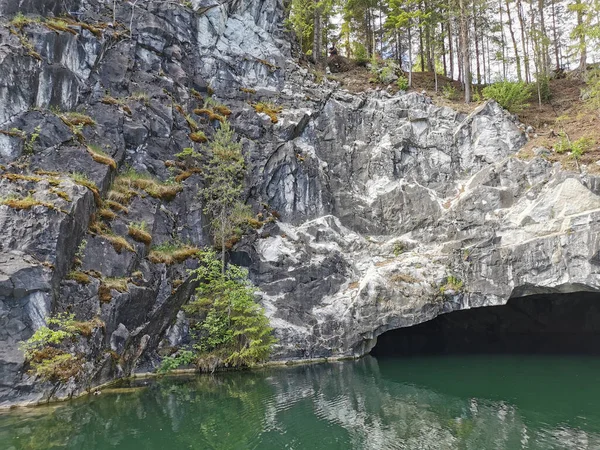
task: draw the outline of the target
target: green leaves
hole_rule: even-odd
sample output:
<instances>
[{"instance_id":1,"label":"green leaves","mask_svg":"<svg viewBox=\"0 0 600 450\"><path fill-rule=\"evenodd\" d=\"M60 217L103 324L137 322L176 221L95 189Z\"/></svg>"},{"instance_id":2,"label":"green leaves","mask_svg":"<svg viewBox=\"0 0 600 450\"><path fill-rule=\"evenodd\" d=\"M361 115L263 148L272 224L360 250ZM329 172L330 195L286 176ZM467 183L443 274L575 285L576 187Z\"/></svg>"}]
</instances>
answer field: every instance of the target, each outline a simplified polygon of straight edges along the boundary
<instances>
[{"instance_id":1,"label":"green leaves","mask_svg":"<svg viewBox=\"0 0 600 450\"><path fill-rule=\"evenodd\" d=\"M196 356L194 352L189 350L180 350L176 354L163 358L160 368L158 370L159 373L166 373L174 370L181 366L186 366L191 364L195 362Z\"/></svg>"},{"instance_id":2,"label":"green leaves","mask_svg":"<svg viewBox=\"0 0 600 450\"><path fill-rule=\"evenodd\" d=\"M220 243L223 252L229 247L228 242L240 235L239 228L240 224L245 222L250 213L250 209L240 200L244 189L244 180L246 172L246 167L241 144L234 140L234 133L228 122L224 122L216 132L213 140L210 144L210 161L204 171L205 175L206 186L201 192L201 196L204 201L204 211L211 219L211 230L216 243Z\"/></svg>"},{"instance_id":3,"label":"green leaves","mask_svg":"<svg viewBox=\"0 0 600 450\"><path fill-rule=\"evenodd\" d=\"M570 152L573 159L578 160L583 156L583 154L592 149L596 143L594 139L588 136L583 137L574 141L571 141L566 134L562 133L561 134L560 140L555 144L554 149L557 153L561 153Z\"/></svg>"},{"instance_id":4,"label":"green leaves","mask_svg":"<svg viewBox=\"0 0 600 450\"><path fill-rule=\"evenodd\" d=\"M517 113L529 106L527 102L531 96L531 91L525 83L521 82L502 81L483 88L482 93L485 99L493 99L499 103L504 108L513 113Z\"/></svg>"},{"instance_id":5,"label":"green leaves","mask_svg":"<svg viewBox=\"0 0 600 450\"><path fill-rule=\"evenodd\" d=\"M42 326L26 341L20 343L20 348L24 354L26 361L30 366L29 373L44 380L63 383L74 377L78 377L83 369L83 356L76 355L69 351L69 347L81 337L89 337L95 329L105 326L103 322L96 318L86 322L76 321L74 314L66 313L62 313L47 319L47 326Z\"/></svg>"},{"instance_id":6,"label":"green leaves","mask_svg":"<svg viewBox=\"0 0 600 450\"><path fill-rule=\"evenodd\" d=\"M194 299L183 308L190 319L195 342L192 346L195 354L195 360L201 369L212 369L219 365L234 367L248 366L267 359L275 340L272 335L272 330L262 308L255 301L255 289L248 279L246 270L230 263L223 274L216 252L207 249L199 254L200 267L193 272L199 284ZM189 357L189 353L180 350L174 357L165 358L164 370L172 370Z\"/></svg>"},{"instance_id":7,"label":"green leaves","mask_svg":"<svg viewBox=\"0 0 600 450\"><path fill-rule=\"evenodd\" d=\"M35 352L49 345L58 345L67 339L72 338L79 332L73 314L62 313L55 317L47 319L47 326L40 327L36 331L28 340L21 343L20 348L24 353L26 359L31 359ZM57 329L50 329L51 326Z\"/></svg>"}]
</instances>

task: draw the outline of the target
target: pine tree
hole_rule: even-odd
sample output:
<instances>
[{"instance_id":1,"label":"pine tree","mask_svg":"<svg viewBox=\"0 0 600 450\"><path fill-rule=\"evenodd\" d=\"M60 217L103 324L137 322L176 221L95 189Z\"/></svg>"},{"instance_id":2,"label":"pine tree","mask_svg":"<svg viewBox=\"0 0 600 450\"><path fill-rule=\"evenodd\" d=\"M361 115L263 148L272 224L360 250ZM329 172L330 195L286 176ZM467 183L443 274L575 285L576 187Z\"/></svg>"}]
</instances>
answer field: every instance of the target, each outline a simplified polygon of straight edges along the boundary
<instances>
[{"instance_id":1,"label":"pine tree","mask_svg":"<svg viewBox=\"0 0 600 450\"><path fill-rule=\"evenodd\" d=\"M196 341L194 347L197 357L197 363L201 368L213 370L218 366L225 365L234 367L247 366L267 359L275 342L269 322L262 308L254 301L255 289L248 279L246 270L232 264L228 265L224 272L214 251L206 251L199 255L200 267L194 272L195 278L199 283L194 300L183 308L192 321L192 328Z\"/></svg>"},{"instance_id":2,"label":"pine tree","mask_svg":"<svg viewBox=\"0 0 600 450\"><path fill-rule=\"evenodd\" d=\"M205 175L205 186L201 193L204 203L204 213L211 218L211 230L216 244L221 246L222 270L225 273L225 260L228 243L239 231L239 226L250 216L249 209L241 200L244 187L244 179L246 172L246 167L241 144L234 140L234 133L228 122L223 122L209 145L210 155L210 160L204 171Z\"/></svg>"}]
</instances>

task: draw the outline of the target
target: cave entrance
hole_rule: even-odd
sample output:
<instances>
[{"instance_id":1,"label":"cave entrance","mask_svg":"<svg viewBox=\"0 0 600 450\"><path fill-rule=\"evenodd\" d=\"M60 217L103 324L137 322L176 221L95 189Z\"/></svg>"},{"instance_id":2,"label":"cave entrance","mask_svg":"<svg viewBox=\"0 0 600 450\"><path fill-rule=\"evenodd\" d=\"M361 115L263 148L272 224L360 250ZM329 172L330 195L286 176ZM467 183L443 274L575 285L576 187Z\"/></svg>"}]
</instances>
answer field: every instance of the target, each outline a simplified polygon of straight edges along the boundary
<instances>
[{"instance_id":1,"label":"cave entrance","mask_svg":"<svg viewBox=\"0 0 600 450\"><path fill-rule=\"evenodd\" d=\"M376 346L371 350L371 355L379 357L392 356L408 356L446 354L526 353L533 354L600 354L600 293L581 292L566 294L544 294L510 299L506 305L500 306L475 308L443 314L430 321L415 326L391 330L379 336Z\"/></svg>"}]
</instances>

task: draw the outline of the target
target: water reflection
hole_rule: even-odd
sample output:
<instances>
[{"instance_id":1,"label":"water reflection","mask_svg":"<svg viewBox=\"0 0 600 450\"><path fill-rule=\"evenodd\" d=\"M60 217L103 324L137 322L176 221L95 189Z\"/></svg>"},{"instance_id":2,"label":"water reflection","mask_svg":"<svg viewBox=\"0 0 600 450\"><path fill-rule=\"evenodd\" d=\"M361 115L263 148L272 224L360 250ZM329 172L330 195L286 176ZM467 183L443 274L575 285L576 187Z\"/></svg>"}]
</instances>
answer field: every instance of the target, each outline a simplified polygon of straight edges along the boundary
<instances>
[{"instance_id":1,"label":"water reflection","mask_svg":"<svg viewBox=\"0 0 600 450\"><path fill-rule=\"evenodd\" d=\"M544 449L600 449L600 413L595 406L600 398L600 387L596 387L600 363L587 358L461 357L377 360L369 357L359 361L187 378L168 378L151 382L142 389L111 392L67 403L0 414L0 447L4 449L253 449L436 449Z\"/></svg>"}]
</instances>

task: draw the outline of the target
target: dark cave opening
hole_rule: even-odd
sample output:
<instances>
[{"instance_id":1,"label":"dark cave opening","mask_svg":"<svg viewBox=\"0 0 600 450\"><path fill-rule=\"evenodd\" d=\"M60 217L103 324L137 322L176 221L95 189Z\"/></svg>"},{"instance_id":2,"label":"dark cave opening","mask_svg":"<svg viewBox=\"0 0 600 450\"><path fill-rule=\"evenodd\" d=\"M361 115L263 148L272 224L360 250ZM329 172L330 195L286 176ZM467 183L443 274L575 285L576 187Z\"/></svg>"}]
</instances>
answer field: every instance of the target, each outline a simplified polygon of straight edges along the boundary
<instances>
[{"instance_id":1,"label":"dark cave opening","mask_svg":"<svg viewBox=\"0 0 600 450\"><path fill-rule=\"evenodd\" d=\"M534 354L600 354L600 293L580 292L567 294L544 294L510 299L504 306L484 307L453 312L441 315L430 321L410 327L394 329L379 336L376 346L371 350L371 355L379 357L392 356L408 356L454 354L483 354L487 353Z\"/></svg>"}]
</instances>

